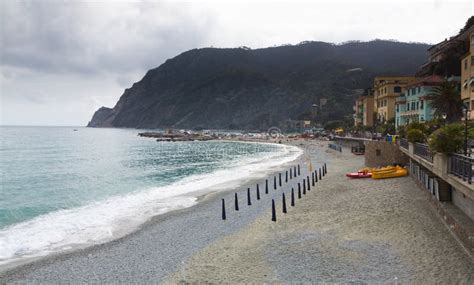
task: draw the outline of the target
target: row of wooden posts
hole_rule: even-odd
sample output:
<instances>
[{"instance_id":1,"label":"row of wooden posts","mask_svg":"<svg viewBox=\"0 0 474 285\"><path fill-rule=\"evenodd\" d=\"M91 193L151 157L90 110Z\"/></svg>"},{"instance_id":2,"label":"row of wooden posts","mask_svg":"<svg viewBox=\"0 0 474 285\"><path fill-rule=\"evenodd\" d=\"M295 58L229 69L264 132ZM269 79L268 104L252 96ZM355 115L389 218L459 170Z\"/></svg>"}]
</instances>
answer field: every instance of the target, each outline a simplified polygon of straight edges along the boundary
<instances>
[{"instance_id":1,"label":"row of wooden posts","mask_svg":"<svg viewBox=\"0 0 474 285\"><path fill-rule=\"evenodd\" d=\"M313 186L327 174L327 167L325 162L322 167L311 172L311 184L309 176L302 180L302 191L301 190L301 183L298 181L298 190L297 195L298 199L302 199L302 194L306 196L306 191L311 191L311 185ZM301 175L300 168L299 164L293 167L286 171L285 176L285 183L289 182L288 181L288 176L290 180ZM283 191L282 196L282 212L286 214L287 210L285 193ZM234 198L234 207L235 211L239 211L239 204L238 195L239 194L235 193ZM295 205L295 192L293 187L291 190L290 204L293 208ZM272 221L276 221L276 212L275 203L274 199L272 199ZM223 197L222 202L222 220L226 220L226 213L225 200ZM248 206L252 205L251 194L249 187L247 190L247 204ZM256 186L256 199L261 200L259 185L258 183ZM265 194L269 194L268 178L265 181ZM279 173L278 178L278 184L280 188L282 185L282 175L283 174ZM277 179L274 175L273 184L273 189L277 191Z\"/></svg>"}]
</instances>

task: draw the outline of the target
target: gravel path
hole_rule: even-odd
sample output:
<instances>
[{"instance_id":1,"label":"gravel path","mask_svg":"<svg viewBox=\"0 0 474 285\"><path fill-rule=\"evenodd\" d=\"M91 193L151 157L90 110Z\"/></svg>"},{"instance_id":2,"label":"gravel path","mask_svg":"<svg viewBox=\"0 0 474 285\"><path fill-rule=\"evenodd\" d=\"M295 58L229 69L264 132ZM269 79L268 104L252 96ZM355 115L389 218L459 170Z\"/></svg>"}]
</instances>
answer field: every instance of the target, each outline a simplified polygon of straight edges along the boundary
<instances>
[{"instance_id":1,"label":"gravel path","mask_svg":"<svg viewBox=\"0 0 474 285\"><path fill-rule=\"evenodd\" d=\"M183 261L220 238L237 232L252 223L265 211L270 207L271 199L280 197L282 190L287 190L296 183L297 179L293 179L285 184L285 170L301 161L297 161L290 165L285 165L283 170L278 169L282 174L283 186L273 191L273 178L278 172L272 173L269 179L269 194L265 194L264 180L247 181L238 189L227 189L229 192L208 195L197 206L159 216L145 225L137 232L112 242L90 248L48 258L22 266L6 272L0 273L0 283L32 284L41 283L70 284L85 283L161 283L180 266ZM221 198L225 198L227 209L227 221L221 221ZM239 196L240 204L240 212L232 210L234 194L236 190ZM251 187L252 193L252 206L246 206L247 187ZM261 201L256 200L256 183L260 183ZM298 178L299 182L307 171L305 167L301 167L302 175Z\"/></svg>"},{"instance_id":2,"label":"gravel path","mask_svg":"<svg viewBox=\"0 0 474 285\"><path fill-rule=\"evenodd\" d=\"M345 173L363 167L363 157L356 157L346 152L340 153L325 149L325 153L311 159L318 163L322 158L328 162L328 175L309 193L284 215L279 212L277 222L271 222L269 209L249 226L234 234L224 237L197 253L178 269L167 281L171 283L185 282L233 283L294 282L299 284L307 282L368 283L376 282L430 284L474 284L474 263L443 224L422 193L410 177L384 180L350 180L344 177Z\"/></svg>"}]
</instances>

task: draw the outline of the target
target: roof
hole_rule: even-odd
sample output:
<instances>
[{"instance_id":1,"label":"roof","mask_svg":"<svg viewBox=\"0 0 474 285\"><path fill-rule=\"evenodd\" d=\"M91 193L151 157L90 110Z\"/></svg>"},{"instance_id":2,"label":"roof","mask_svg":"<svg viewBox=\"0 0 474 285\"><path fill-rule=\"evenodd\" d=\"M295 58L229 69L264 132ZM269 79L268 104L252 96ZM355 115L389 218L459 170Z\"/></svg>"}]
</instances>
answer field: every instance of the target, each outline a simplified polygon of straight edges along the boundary
<instances>
[{"instance_id":1,"label":"roof","mask_svg":"<svg viewBox=\"0 0 474 285\"><path fill-rule=\"evenodd\" d=\"M409 84L405 87L422 86L434 86L439 85L445 81L446 80L442 77L437 75L433 75L425 77L419 78L418 78L412 83Z\"/></svg>"}]
</instances>

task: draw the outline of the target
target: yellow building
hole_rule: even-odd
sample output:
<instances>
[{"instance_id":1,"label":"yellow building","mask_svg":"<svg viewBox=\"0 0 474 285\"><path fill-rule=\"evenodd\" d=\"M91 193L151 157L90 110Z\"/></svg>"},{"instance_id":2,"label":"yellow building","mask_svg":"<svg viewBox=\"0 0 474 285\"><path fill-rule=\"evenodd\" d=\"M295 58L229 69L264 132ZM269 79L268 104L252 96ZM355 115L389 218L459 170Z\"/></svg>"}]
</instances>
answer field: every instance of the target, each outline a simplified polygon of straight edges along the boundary
<instances>
[{"instance_id":1,"label":"yellow building","mask_svg":"<svg viewBox=\"0 0 474 285\"><path fill-rule=\"evenodd\" d=\"M469 49L466 55L462 58L461 63L461 97L466 104L471 110L470 115L470 120L474 119L474 26L473 26L467 30L458 36L457 35L457 39L464 40L465 44Z\"/></svg>"},{"instance_id":2,"label":"yellow building","mask_svg":"<svg viewBox=\"0 0 474 285\"><path fill-rule=\"evenodd\" d=\"M355 103L354 110L355 111L354 118L354 126L373 126L374 100L373 90L367 90L366 95L357 98Z\"/></svg>"},{"instance_id":3,"label":"yellow building","mask_svg":"<svg viewBox=\"0 0 474 285\"><path fill-rule=\"evenodd\" d=\"M377 117L377 121L381 123L389 120L395 118L396 99L401 93L405 91L405 85L412 83L416 78L412 76L377 76L374 80L374 105L373 107Z\"/></svg>"}]
</instances>

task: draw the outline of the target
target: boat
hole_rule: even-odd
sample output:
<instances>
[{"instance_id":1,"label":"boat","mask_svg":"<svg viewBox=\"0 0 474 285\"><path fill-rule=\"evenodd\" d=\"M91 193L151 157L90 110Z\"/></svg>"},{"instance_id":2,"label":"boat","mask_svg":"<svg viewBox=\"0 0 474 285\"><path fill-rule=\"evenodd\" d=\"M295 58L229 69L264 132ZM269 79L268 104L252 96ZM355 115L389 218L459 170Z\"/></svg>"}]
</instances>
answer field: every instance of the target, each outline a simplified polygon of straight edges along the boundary
<instances>
[{"instance_id":1,"label":"boat","mask_svg":"<svg viewBox=\"0 0 474 285\"><path fill-rule=\"evenodd\" d=\"M375 168L366 167L358 170L358 172L371 172L369 173L377 172L381 172L392 171L396 169L396 166L385 166L387 167Z\"/></svg>"},{"instance_id":2,"label":"boat","mask_svg":"<svg viewBox=\"0 0 474 285\"><path fill-rule=\"evenodd\" d=\"M405 168L398 166L395 169L391 170L375 172L372 173L372 178L375 179L382 179L399 177L403 177L408 175L408 170Z\"/></svg>"},{"instance_id":3,"label":"boat","mask_svg":"<svg viewBox=\"0 0 474 285\"><path fill-rule=\"evenodd\" d=\"M350 178L369 178L373 175L371 173L367 172L356 172L352 173L347 173L346 176Z\"/></svg>"}]
</instances>

